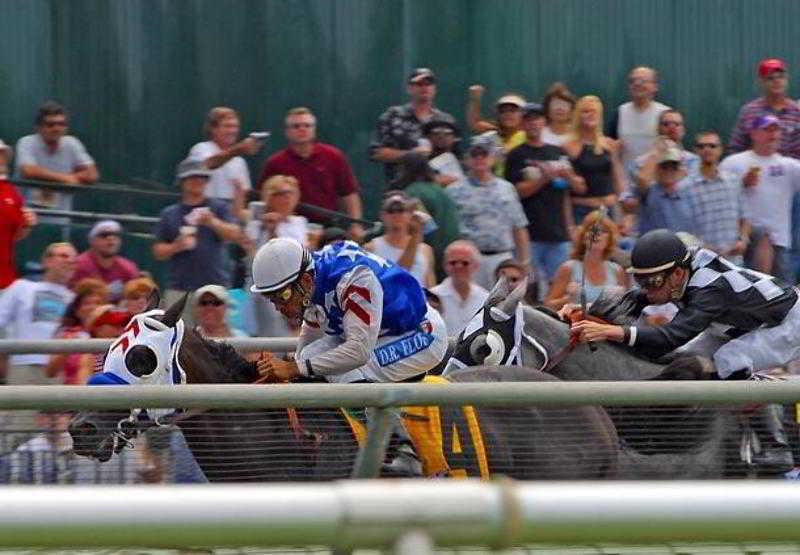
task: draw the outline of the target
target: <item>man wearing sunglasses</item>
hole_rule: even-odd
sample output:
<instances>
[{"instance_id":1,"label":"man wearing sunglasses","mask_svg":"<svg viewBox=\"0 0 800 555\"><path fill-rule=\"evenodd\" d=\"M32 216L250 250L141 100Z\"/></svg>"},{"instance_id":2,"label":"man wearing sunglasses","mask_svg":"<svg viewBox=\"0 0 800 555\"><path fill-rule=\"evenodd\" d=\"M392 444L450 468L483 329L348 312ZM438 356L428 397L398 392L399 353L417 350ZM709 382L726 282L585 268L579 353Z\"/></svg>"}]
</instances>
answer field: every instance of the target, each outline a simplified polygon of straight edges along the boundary
<instances>
[{"instance_id":1,"label":"man wearing sunglasses","mask_svg":"<svg viewBox=\"0 0 800 555\"><path fill-rule=\"evenodd\" d=\"M419 381L443 359L447 348L447 333L444 322L438 312L427 305L422 287L414 277L399 266L361 248L355 242L343 241L328 245L318 252L311 253L297 241L287 238L275 238L264 244L255 255L252 268L253 284L250 291L263 295L288 319L302 322L295 360L289 361L267 356L258 362L258 370L264 376L277 381L290 381L302 376L337 383L379 383ZM407 442L398 415L394 429L400 437L402 446L398 448L394 460L414 474L419 464L410 453L414 451Z\"/></svg>"}]
</instances>

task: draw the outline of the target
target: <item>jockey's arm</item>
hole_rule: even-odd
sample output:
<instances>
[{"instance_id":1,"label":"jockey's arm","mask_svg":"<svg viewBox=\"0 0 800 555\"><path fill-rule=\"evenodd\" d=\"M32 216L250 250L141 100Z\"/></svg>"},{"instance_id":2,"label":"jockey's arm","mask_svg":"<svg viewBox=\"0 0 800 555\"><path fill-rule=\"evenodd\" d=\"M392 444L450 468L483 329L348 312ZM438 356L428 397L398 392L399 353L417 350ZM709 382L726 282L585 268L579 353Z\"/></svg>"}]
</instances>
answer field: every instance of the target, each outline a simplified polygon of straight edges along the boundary
<instances>
[{"instance_id":1,"label":"jockey's arm","mask_svg":"<svg viewBox=\"0 0 800 555\"><path fill-rule=\"evenodd\" d=\"M377 343L382 319L383 297L384 293L381 285L374 273L365 267L360 266L344 276L336 288L336 294L344 314L342 318L343 342L335 348L306 360L298 358L297 363L300 373L304 375L334 375L341 374L365 365L368 361Z\"/></svg>"}]
</instances>

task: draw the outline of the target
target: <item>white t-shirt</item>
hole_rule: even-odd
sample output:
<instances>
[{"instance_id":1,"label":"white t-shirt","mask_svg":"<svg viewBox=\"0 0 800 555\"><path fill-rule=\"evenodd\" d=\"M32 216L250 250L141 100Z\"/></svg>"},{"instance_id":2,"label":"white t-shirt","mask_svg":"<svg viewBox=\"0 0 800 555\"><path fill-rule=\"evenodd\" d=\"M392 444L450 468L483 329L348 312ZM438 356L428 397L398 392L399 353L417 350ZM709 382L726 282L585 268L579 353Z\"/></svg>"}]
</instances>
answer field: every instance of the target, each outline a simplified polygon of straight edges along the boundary
<instances>
[{"instance_id":1,"label":"white t-shirt","mask_svg":"<svg viewBox=\"0 0 800 555\"><path fill-rule=\"evenodd\" d=\"M619 107L617 128L618 138L623 141L622 159L623 163L631 162L649 150L658 133L658 120L660 113L671 108L659 102L653 101L647 109L643 111L638 110L631 101Z\"/></svg>"},{"instance_id":2,"label":"white t-shirt","mask_svg":"<svg viewBox=\"0 0 800 555\"><path fill-rule=\"evenodd\" d=\"M67 306L74 297L74 293L64 286L48 282L36 282L18 278L0 296L0 328L5 329L7 339L43 340L51 339L59 326ZM49 354L17 354L10 357L10 364L15 365L47 364Z\"/></svg>"},{"instance_id":3,"label":"white t-shirt","mask_svg":"<svg viewBox=\"0 0 800 555\"><path fill-rule=\"evenodd\" d=\"M755 166L760 168L758 184L751 188L744 187L742 196L743 216L750 221L752 225L763 227L768 233L773 244L787 248L791 243L791 221L792 199L795 192L800 191L800 161L777 154L769 156L760 156L749 150L727 157L720 165L720 171L732 174L739 183L750 168Z\"/></svg>"},{"instance_id":4,"label":"white t-shirt","mask_svg":"<svg viewBox=\"0 0 800 555\"><path fill-rule=\"evenodd\" d=\"M570 132L559 134L554 133L549 126L545 126L542 132L541 137L542 141L546 144L548 144L561 147L568 140L570 136Z\"/></svg>"},{"instance_id":5,"label":"white t-shirt","mask_svg":"<svg viewBox=\"0 0 800 555\"><path fill-rule=\"evenodd\" d=\"M442 317L447 327L448 335L455 336L461 331L475 314L483 305L488 295L488 291L482 287L473 283L467 298L463 300L452 284L452 280L448 277L430 290L440 298L442 309Z\"/></svg>"},{"instance_id":6,"label":"white t-shirt","mask_svg":"<svg viewBox=\"0 0 800 555\"><path fill-rule=\"evenodd\" d=\"M306 244L308 236L308 221L305 217L297 215L289 215L286 220L279 222L276 226L274 235L266 232L261 221L255 220L250 221L246 227L246 234L255 242L257 247L259 247L274 237L290 238L294 239L302 244Z\"/></svg>"},{"instance_id":7,"label":"white t-shirt","mask_svg":"<svg viewBox=\"0 0 800 555\"><path fill-rule=\"evenodd\" d=\"M239 181L246 191L252 188L248 166L242 157L236 156L213 171L205 190L205 195L210 198L226 200L232 200L234 196L234 181ZM190 150L188 158L199 161L203 161L223 150L214 141L205 141L194 145Z\"/></svg>"},{"instance_id":8,"label":"white t-shirt","mask_svg":"<svg viewBox=\"0 0 800 555\"><path fill-rule=\"evenodd\" d=\"M371 242L376 255L396 263L403 254L404 249L392 246L386 240L384 236L378 236ZM423 252L421 243L417 249L412 267L407 271L416 278L420 285L425 286L425 276L428 265L428 260Z\"/></svg>"}]
</instances>

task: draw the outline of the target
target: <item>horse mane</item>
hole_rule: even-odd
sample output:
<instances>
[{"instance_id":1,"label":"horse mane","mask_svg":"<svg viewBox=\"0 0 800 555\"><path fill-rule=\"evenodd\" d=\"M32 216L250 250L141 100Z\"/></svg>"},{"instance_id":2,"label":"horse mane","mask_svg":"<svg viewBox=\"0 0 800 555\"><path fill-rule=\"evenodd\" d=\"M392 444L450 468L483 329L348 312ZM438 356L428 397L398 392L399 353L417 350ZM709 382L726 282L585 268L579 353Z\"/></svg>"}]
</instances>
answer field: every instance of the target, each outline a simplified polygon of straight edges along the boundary
<instances>
[{"instance_id":1,"label":"horse mane","mask_svg":"<svg viewBox=\"0 0 800 555\"><path fill-rule=\"evenodd\" d=\"M199 368L205 371L210 383L252 383L257 377L256 363L245 359L228 343L206 339L193 329L186 328L180 354L185 370Z\"/></svg>"}]
</instances>

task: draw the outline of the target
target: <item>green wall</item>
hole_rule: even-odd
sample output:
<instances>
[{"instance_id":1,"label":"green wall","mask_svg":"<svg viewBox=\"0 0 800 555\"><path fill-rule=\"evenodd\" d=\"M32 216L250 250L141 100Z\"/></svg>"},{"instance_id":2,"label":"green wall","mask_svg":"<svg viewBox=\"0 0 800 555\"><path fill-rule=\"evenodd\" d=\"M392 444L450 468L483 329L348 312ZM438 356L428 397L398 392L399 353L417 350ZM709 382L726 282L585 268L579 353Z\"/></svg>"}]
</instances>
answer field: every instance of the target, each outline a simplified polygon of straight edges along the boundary
<instances>
[{"instance_id":1,"label":"green wall","mask_svg":"<svg viewBox=\"0 0 800 555\"><path fill-rule=\"evenodd\" d=\"M489 100L509 88L538 99L552 80L564 80L577 94L598 93L610 107L625 99L624 75L632 65L649 64L661 70L663 100L686 111L689 129L717 127L727 134L740 104L756 94L753 66L763 56L780 56L796 67L800 62L800 2L793 0L300 0L3 0L0 28L5 43L0 52L0 137L12 142L29 131L36 107L44 98L58 98L72 111L73 129L97 159L104 181L129 182L136 178L171 184L174 165L201 136L202 119L210 106L225 104L241 110L245 130L271 129L275 134L268 151L283 147L281 120L287 107L307 104L318 114L320 138L340 147L349 155L372 213L382 185L379 167L367 160L366 151L376 118L386 106L405 100L404 77L413 66L432 66L440 78L439 105L462 119L466 87L475 81L487 85Z\"/></svg>"}]
</instances>

